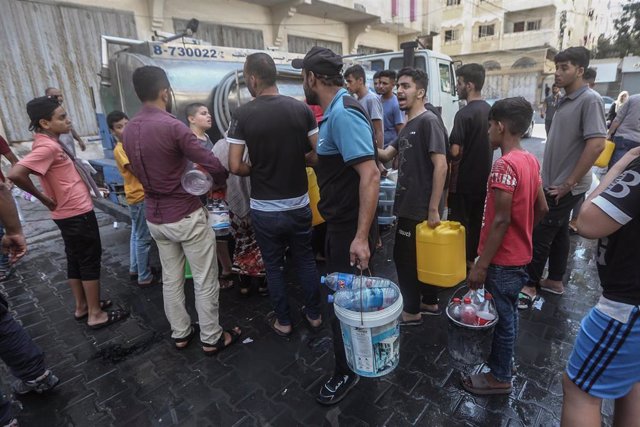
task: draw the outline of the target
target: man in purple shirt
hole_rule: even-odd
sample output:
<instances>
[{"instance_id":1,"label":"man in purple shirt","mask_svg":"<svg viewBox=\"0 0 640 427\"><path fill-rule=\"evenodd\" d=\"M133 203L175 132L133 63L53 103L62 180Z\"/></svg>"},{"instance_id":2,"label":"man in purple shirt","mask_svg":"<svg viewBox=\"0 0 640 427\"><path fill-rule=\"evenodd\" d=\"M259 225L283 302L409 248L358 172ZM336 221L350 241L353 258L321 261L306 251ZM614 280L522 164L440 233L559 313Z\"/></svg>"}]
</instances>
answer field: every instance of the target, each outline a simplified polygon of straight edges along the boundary
<instances>
[{"instance_id":1,"label":"man in purple shirt","mask_svg":"<svg viewBox=\"0 0 640 427\"><path fill-rule=\"evenodd\" d=\"M130 161L133 172L142 184L145 191L145 213L150 232L157 244L163 269L163 292L165 312L171 326L176 349L185 349L196 334L185 306L184 283L185 256L189 263L193 274L196 310L198 315L202 348L206 355L212 356L237 341L241 333L238 327L223 332L219 324L218 296L219 287L214 234L208 223L208 214L198 198L186 192L181 186L181 177L189 161L199 164L211 174L215 185L222 185L226 182L227 172L216 157L209 151L202 147L188 127L169 113L172 105L171 88L166 74L160 67L145 66L133 71L133 86L144 106L126 127L123 136L124 149Z\"/></svg>"}]
</instances>

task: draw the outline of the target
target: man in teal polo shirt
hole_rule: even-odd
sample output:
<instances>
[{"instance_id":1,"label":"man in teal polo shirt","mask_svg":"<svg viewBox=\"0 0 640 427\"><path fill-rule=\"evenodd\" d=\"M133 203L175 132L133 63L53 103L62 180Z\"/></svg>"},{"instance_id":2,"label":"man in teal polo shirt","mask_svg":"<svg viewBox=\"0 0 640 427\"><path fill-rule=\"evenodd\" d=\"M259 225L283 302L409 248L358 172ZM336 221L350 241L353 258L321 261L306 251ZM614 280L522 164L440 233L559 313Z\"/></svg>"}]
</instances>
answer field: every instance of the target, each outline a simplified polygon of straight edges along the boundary
<instances>
[{"instance_id":1,"label":"man in teal polo shirt","mask_svg":"<svg viewBox=\"0 0 640 427\"><path fill-rule=\"evenodd\" d=\"M318 163L315 169L320 189L319 211L327 223L326 244L327 268L329 272L353 273L356 267L360 270L367 270L375 242L377 226L375 219L379 189L380 174L376 164L376 150L373 128L367 113L359 103L347 93L341 73L343 59L327 48L313 47L303 59L295 59L292 64L295 68L302 69L304 80L303 85L307 103L311 105L320 105L325 112L320 125L319 136L317 145ZM358 382L359 377L348 368L339 322L333 315L332 324L336 365L334 374L320 390L317 401L324 405L332 405L343 399L348 391Z\"/></svg>"}]
</instances>

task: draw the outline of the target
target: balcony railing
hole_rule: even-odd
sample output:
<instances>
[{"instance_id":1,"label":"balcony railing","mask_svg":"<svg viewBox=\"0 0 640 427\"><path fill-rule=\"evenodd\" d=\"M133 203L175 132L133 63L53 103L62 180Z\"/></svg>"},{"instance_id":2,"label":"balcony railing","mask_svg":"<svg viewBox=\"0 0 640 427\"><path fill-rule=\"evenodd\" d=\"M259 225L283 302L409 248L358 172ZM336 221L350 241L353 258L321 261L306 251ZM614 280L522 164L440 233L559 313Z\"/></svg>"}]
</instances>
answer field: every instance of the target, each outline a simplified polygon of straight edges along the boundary
<instances>
[{"instance_id":1,"label":"balcony railing","mask_svg":"<svg viewBox=\"0 0 640 427\"><path fill-rule=\"evenodd\" d=\"M501 48L504 50L527 48L546 45L545 44L553 46L557 37L556 31L552 29L542 29L544 30L529 31L510 33L504 33L502 37L502 44Z\"/></svg>"},{"instance_id":2,"label":"balcony railing","mask_svg":"<svg viewBox=\"0 0 640 427\"><path fill-rule=\"evenodd\" d=\"M502 3L503 7L506 11L512 12L525 10L530 9L546 7L551 6L556 6L557 3L561 3L557 0L511 0L509 1L505 1Z\"/></svg>"}]
</instances>

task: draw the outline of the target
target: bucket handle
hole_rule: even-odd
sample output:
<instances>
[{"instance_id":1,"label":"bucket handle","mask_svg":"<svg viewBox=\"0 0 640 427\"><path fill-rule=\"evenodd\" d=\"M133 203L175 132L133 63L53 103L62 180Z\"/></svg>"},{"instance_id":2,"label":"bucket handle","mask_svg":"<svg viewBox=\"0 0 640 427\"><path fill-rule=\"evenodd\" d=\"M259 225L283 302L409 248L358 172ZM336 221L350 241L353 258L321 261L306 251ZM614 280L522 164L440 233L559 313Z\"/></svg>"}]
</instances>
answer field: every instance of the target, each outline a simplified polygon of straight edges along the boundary
<instances>
[{"instance_id":1,"label":"bucket handle","mask_svg":"<svg viewBox=\"0 0 640 427\"><path fill-rule=\"evenodd\" d=\"M364 272L361 268L360 270L360 274L358 278L360 281L359 291L360 299L360 308L361 326L364 326L363 313L363 290L364 286L362 286L362 283L364 279ZM368 277L371 277L372 275L370 268L367 268Z\"/></svg>"}]
</instances>

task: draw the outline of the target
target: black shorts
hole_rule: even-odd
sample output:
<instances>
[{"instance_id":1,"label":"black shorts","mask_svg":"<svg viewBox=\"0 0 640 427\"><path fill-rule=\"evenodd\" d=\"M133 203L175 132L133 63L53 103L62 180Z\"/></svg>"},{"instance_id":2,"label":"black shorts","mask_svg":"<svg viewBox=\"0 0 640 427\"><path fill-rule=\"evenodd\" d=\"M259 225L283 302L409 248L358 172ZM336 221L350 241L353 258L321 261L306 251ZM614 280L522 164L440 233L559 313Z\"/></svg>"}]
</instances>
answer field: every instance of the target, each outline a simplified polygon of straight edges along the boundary
<instances>
[{"instance_id":1,"label":"black shorts","mask_svg":"<svg viewBox=\"0 0 640 427\"><path fill-rule=\"evenodd\" d=\"M72 217L63 219L54 220L61 232L65 247L65 251L67 258L67 277L70 279L79 279L84 281L95 280L99 280L100 276L102 248L98 225L95 212L92 210L87 213Z\"/></svg>"}]
</instances>

